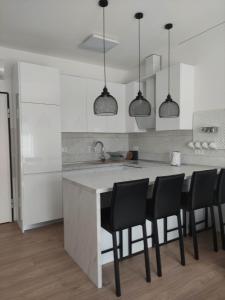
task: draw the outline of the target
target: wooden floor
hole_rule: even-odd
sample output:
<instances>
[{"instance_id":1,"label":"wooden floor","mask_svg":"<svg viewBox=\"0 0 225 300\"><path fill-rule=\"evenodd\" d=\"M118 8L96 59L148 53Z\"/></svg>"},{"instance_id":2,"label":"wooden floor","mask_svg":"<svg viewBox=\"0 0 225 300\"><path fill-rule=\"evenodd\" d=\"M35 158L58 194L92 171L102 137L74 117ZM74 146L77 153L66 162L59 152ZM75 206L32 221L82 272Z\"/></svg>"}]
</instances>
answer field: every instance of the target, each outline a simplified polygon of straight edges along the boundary
<instances>
[{"instance_id":1,"label":"wooden floor","mask_svg":"<svg viewBox=\"0 0 225 300\"><path fill-rule=\"evenodd\" d=\"M5 224L0 226L0 300L30 300L34 299L41 300L70 300L86 300L116 299L114 292L113 265L109 263L104 269L103 276L104 288L98 290L88 279L79 268L63 250L63 224L56 224L41 229L37 229L21 234L16 224ZM159 278L155 274L156 267L154 249L150 250L152 274L152 283L145 283L144 256L140 255L122 262L121 269L122 299L159 300L173 299L192 300L212 300L225 299L225 251L213 252L210 232L199 234L200 260L196 262L192 256L192 246L190 238L185 238L186 259L187 265L184 267L179 264L178 246L177 241L161 247L163 272L163 277Z\"/></svg>"}]
</instances>

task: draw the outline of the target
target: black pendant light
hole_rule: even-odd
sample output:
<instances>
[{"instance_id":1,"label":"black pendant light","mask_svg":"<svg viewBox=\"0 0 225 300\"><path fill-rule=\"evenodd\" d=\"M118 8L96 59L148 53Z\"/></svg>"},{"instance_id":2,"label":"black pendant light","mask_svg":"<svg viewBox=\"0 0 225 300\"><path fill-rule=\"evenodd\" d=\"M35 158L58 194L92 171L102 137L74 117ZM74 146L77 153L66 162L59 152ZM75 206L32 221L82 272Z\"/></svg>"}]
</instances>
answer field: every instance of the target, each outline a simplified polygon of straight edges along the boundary
<instances>
[{"instance_id":1,"label":"black pendant light","mask_svg":"<svg viewBox=\"0 0 225 300\"><path fill-rule=\"evenodd\" d=\"M103 42L104 62L104 85L105 83L102 93L95 99L94 106L94 114L98 115L99 116L112 116L117 114L118 110L118 105L116 99L111 95L110 94L106 86L106 64L105 35L105 9L108 5L108 1L106 0L100 0L99 2L99 6L103 8Z\"/></svg>"},{"instance_id":2,"label":"black pendant light","mask_svg":"<svg viewBox=\"0 0 225 300\"><path fill-rule=\"evenodd\" d=\"M151 106L148 100L145 99L141 91L140 86L141 86L140 79L140 74L141 60L140 56L141 52L140 30L140 21L143 17L143 13L141 12L137 12L134 17L139 21L138 33L139 47L139 59L138 57L139 63L139 90L136 98L130 103L129 110L129 115L132 117L146 117L150 115L151 113Z\"/></svg>"},{"instance_id":3,"label":"black pendant light","mask_svg":"<svg viewBox=\"0 0 225 300\"><path fill-rule=\"evenodd\" d=\"M170 31L173 27L173 24L169 23L167 24L166 24L164 28L167 30L168 30L168 94L166 100L160 105L159 110L159 117L162 118L174 118L179 117L180 112L179 105L174 101L173 100L170 94L170 45Z\"/></svg>"}]
</instances>

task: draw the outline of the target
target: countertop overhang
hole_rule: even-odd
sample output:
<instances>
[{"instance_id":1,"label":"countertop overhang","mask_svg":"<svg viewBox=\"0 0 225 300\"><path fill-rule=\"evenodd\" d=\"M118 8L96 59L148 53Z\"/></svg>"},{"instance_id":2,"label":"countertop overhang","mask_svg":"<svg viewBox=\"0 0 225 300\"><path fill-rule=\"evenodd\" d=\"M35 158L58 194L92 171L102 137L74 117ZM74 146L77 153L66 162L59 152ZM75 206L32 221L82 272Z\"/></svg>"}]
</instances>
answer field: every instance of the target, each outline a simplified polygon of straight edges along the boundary
<instances>
[{"instance_id":1,"label":"countertop overhang","mask_svg":"<svg viewBox=\"0 0 225 300\"><path fill-rule=\"evenodd\" d=\"M170 164L155 162L139 161L139 164L132 164L122 163L119 165L109 165L102 168L85 169L72 171L63 173L63 178L75 184L77 184L92 190L98 193L102 193L111 191L115 182L120 182L145 178L149 178L150 184L155 182L156 177L176 174L185 173L185 178L190 177L194 171L198 171L210 169L214 169L212 166L194 165L183 165L179 167L168 165Z\"/></svg>"}]
</instances>

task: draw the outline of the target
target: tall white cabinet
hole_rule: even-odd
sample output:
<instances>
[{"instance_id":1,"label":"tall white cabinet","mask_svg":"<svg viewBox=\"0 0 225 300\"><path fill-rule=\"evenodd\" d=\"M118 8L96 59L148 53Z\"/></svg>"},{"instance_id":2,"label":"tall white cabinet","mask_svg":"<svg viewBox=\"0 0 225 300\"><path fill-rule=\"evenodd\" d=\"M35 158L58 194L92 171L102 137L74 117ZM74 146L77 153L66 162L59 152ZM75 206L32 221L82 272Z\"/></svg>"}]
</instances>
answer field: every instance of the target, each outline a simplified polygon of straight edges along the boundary
<instances>
[{"instance_id":1,"label":"tall white cabinet","mask_svg":"<svg viewBox=\"0 0 225 300\"><path fill-rule=\"evenodd\" d=\"M23 231L32 227L36 224L62 218L62 197L61 174L62 163L61 160L61 127L60 104L60 78L59 71L53 68L20 62L16 66L14 70L14 97L16 105L17 127L17 155L19 163L17 167L17 177L18 187L16 197L17 214L16 218L22 230Z\"/></svg>"}]
</instances>

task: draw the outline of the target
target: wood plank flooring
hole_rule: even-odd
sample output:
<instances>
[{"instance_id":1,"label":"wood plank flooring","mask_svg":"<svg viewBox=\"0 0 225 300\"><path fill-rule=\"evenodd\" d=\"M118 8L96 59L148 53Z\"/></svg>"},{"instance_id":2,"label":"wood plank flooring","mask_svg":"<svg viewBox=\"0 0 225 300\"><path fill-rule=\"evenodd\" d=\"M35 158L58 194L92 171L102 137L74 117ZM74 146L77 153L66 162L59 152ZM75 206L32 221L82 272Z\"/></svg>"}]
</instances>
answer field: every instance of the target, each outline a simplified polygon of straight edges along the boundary
<instances>
[{"instance_id":1,"label":"wood plank flooring","mask_svg":"<svg viewBox=\"0 0 225 300\"><path fill-rule=\"evenodd\" d=\"M114 292L114 282L113 263L104 267L103 277L104 287L98 290L65 252L63 248L63 224L55 224L44 228L32 230L22 234L16 224L2 224L0 228L0 300L7 300L92 300L105 300L116 299ZM220 250L217 254L212 251L212 244L211 231L199 234L200 261L194 261L192 254L192 244L190 238L185 238L186 266L181 266L179 260L178 243L174 242L161 247L163 277L159 278L155 275L156 268L154 248L150 250L152 283L145 283L144 256L140 255L124 261L120 265L121 275L122 295L121 299L132 300L179 300L220 300L225 299L225 251Z\"/></svg>"}]
</instances>

